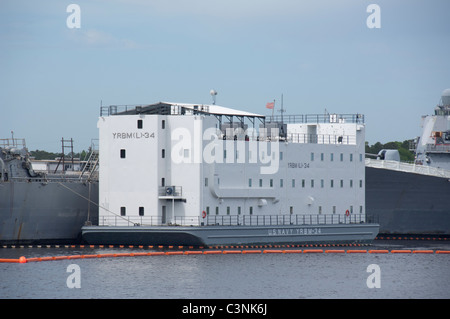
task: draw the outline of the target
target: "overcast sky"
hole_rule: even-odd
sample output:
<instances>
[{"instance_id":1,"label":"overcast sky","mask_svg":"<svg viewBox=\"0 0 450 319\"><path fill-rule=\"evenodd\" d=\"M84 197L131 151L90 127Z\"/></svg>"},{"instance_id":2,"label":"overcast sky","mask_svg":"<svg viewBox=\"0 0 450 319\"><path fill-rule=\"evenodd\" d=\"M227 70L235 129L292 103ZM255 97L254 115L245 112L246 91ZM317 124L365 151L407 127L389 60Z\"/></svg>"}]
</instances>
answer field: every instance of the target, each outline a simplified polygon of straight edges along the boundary
<instances>
[{"instance_id":1,"label":"overcast sky","mask_svg":"<svg viewBox=\"0 0 450 319\"><path fill-rule=\"evenodd\" d=\"M306 0L191 0L96 0L82 1L42 0L38 1L0 0L0 138L16 137L25 138L29 149L59 150L61 137L74 139L76 151L87 149L92 139L98 136L97 121L101 104L149 104L161 101L210 104L212 100L209 91L214 88L218 93L216 100L219 105L267 115L266 103L275 100L278 109L282 93L286 114L335 113L363 113L366 118L366 140L370 143L409 139L420 135L420 116L432 113L444 89L450 88L450 0ZM69 28L66 20L72 13L65 10L72 3L80 6L80 28ZM367 19L372 13L366 10L371 3L380 7L380 28L368 28Z\"/></svg>"}]
</instances>

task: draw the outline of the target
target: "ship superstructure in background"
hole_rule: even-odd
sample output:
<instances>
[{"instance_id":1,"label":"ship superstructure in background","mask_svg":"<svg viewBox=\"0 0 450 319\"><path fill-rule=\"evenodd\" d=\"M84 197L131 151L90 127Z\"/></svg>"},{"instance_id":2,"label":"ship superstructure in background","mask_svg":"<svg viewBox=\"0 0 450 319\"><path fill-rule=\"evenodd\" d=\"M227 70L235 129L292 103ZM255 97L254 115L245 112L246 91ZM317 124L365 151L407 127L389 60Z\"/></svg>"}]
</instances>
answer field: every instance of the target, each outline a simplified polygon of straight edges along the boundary
<instances>
[{"instance_id":1,"label":"ship superstructure in background","mask_svg":"<svg viewBox=\"0 0 450 319\"><path fill-rule=\"evenodd\" d=\"M92 148L89 157L86 161L80 162L79 171L75 170L74 162L70 161L67 165L62 165L58 170L57 165L48 172L50 166L40 161L38 166L34 167L23 139L0 139L0 244L12 244L75 243L80 241L81 226L88 221L96 222L98 217L98 150ZM54 168L56 173L52 172Z\"/></svg>"},{"instance_id":2,"label":"ship superstructure in background","mask_svg":"<svg viewBox=\"0 0 450 319\"><path fill-rule=\"evenodd\" d=\"M385 234L438 235L450 235L450 88L443 91L439 105L434 109L434 115L422 116L422 133L420 137L416 138L413 149L415 153L415 162L411 164L387 159L386 155L393 153L381 152L381 158L386 157L385 160L366 159L366 199L367 213L377 217L380 224L380 233Z\"/></svg>"},{"instance_id":3,"label":"ship superstructure in background","mask_svg":"<svg viewBox=\"0 0 450 319\"><path fill-rule=\"evenodd\" d=\"M450 170L450 89L446 89L442 94L440 104L434 109L434 115L422 116L422 135L416 139L416 164Z\"/></svg>"},{"instance_id":4,"label":"ship superstructure in background","mask_svg":"<svg viewBox=\"0 0 450 319\"><path fill-rule=\"evenodd\" d=\"M274 117L269 117L214 105L202 105L160 102L152 105L125 107L112 106L103 108L98 122L100 155L99 226L83 226L83 237L88 243L115 244L189 244L193 245L255 243L329 243L372 242L378 231L378 225L366 221L364 168L365 124L361 114L347 115L329 114Z\"/></svg>"}]
</instances>

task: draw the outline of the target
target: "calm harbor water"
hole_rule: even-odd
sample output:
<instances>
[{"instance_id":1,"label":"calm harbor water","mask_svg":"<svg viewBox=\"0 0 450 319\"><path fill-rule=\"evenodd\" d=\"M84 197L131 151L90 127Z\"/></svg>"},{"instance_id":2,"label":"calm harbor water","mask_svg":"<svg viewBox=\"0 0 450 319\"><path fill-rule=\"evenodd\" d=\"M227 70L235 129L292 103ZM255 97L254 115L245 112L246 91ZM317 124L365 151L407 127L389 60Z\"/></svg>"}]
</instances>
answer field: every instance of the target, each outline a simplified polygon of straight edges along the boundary
<instances>
[{"instance_id":1,"label":"calm harbor water","mask_svg":"<svg viewBox=\"0 0 450 319\"><path fill-rule=\"evenodd\" d=\"M0 263L0 299L83 299L87 298L154 299L295 299L303 298L386 299L406 298L435 299L450 299L450 254L328 254L272 254L194 255L121 257L32 262L23 264L15 263ZM0 258L36 257L87 254L117 253L144 250L125 248L44 248L0 248ZM434 249L450 250L450 242L377 241L371 246L362 249ZM76 280L80 287L69 287L75 273L79 275ZM74 271L71 265L75 265L79 271ZM376 281L380 287L372 287ZM353 249L346 247L333 249Z\"/></svg>"}]
</instances>

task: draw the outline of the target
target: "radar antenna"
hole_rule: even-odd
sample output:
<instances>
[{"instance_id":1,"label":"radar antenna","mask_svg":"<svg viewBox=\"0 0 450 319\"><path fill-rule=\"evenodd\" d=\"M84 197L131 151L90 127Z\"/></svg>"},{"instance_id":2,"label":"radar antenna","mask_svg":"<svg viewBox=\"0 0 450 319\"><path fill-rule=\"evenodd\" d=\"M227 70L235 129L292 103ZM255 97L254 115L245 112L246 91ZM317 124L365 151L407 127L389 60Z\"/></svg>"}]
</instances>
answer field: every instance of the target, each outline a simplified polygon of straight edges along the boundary
<instances>
[{"instance_id":1,"label":"radar antenna","mask_svg":"<svg viewBox=\"0 0 450 319\"><path fill-rule=\"evenodd\" d=\"M210 89L210 94L212 97L213 101L213 105L215 105L216 101L217 90L216 92L213 88L211 91Z\"/></svg>"}]
</instances>

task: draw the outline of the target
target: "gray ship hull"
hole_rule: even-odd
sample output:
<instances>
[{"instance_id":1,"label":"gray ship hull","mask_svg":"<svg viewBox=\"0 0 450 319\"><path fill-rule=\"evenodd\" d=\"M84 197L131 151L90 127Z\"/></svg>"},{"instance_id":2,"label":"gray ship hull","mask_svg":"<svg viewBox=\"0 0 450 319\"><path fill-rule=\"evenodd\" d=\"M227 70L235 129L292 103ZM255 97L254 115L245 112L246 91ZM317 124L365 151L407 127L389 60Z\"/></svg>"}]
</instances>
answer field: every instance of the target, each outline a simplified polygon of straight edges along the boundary
<instances>
[{"instance_id":1,"label":"gray ship hull","mask_svg":"<svg viewBox=\"0 0 450 319\"><path fill-rule=\"evenodd\" d=\"M360 223L362 224L336 224L265 226L163 226L86 226L82 228L82 237L88 244L131 245L185 245L200 246L223 245L268 244L346 244L355 243L370 244L378 234L379 224Z\"/></svg>"},{"instance_id":2,"label":"gray ship hull","mask_svg":"<svg viewBox=\"0 0 450 319\"><path fill-rule=\"evenodd\" d=\"M41 183L41 182L12 181L0 183L0 244L15 244L74 243L79 241L81 237L81 228L89 218L95 223L98 219L98 208L94 203L98 203L98 183L84 183L77 180L70 181ZM89 197L93 203L88 204Z\"/></svg>"},{"instance_id":3,"label":"gray ship hull","mask_svg":"<svg viewBox=\"0 0 450 319\"><path fill-rule=\"evenodd\" d=\"M446 178L437 177L379 168L366 167L366 214L373 217L380 223L380 234L415 235L450 235L450 181Z\"/></svg>"}]
</instances>

